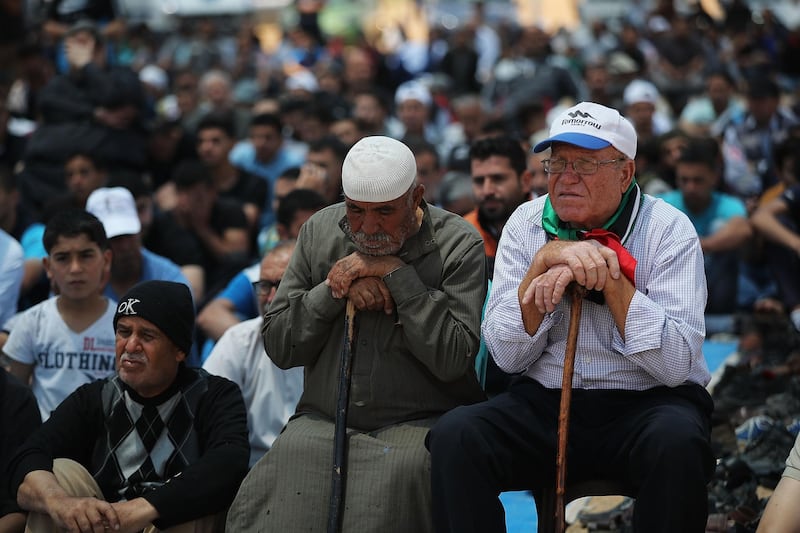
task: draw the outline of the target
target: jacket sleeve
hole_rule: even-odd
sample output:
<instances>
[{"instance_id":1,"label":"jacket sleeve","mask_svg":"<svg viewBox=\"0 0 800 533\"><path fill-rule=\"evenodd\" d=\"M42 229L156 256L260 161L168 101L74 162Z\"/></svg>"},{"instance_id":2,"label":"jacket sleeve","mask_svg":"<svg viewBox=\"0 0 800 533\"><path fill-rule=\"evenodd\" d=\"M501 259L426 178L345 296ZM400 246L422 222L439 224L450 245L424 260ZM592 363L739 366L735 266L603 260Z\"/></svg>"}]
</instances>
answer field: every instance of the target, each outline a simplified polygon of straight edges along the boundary
<instances>
[{"instance_id":1,"label":"jacket sleeve","mask_svg":"<svg viewBox=\"0 0 800 533\"><path fill-rule=\"evenodd\" d=\"M203 448L203 456L157 489L144 495L145 499L155 507L161 516L153 523L160 531L203 516L216 514L230 506L248 469L249 447L245 404L239 386L223 377L209 376L209 387L195 417Z\"/></svg>"},{"instance_id":2,"label":"jacket sleeve","mask_svg":"<svg viewBox=\"0 0 800 533\"><path fill-rule=\"evenodd\" d=\"M309 366L314 364L325 346L334 323L341 320L346 306L346 299L334 299L329 288L322 282L316 283L313 278L313 266L321 261L332 266L339 257L319 258L319 246L312 218L302 226L295 250L265 319L262 333L267 354L277 366L284 369L299 366Z\"/></svg>"},{"instance_id":3,"label":"jacket sleeve","mask_svg":"<svg viewBox=\"0 0 800 533\"><path fill-rule=\"evenodd\" d=\"M88 464L94 445L103 426L103 418L100 393L104 379L83 385L67 397L53 412L49 419L28 437L9 463L8 476L11 491L14 495L27 474L36 470L52 471L54 458L70 458L82 464Z\"/></svg>"},{"instance_id":4,"label":"jacket sleeve","mask_svg":"<svg viewBox=\"0 0 800 533\"><path fill-rule=\"evenodd\" d=\"M405 344L411 352L431 373L444 382L450 382L462 378L469 370L473 369L480 342L480 328L481 314L487 287L485 272L485 257L483 243L477 235L464 234L461 245L448 257L444 258L445 266L440 287L426 287L413 265L407 265L391 273L383 278L397 306L398 323L402 324Z\"/></svg>"},{"instance_id":5,"label":"jacket sleeve","mask_svg":"<svg viewBox=\"0 0 800 533\"><path fill-rule=\"evenodd\" d=\"M25 440L29 436L41 426L40 414L36 400L30 388L24 385L4 370L0 369L0 401L3 411L0 415L0 466L0 478L9 479L6 469L10 456ZM15 494L11 492L8 484L4 483L0 488L0 517L10 513L22 511L17 504Z\"/></svg>"}]
</instances>

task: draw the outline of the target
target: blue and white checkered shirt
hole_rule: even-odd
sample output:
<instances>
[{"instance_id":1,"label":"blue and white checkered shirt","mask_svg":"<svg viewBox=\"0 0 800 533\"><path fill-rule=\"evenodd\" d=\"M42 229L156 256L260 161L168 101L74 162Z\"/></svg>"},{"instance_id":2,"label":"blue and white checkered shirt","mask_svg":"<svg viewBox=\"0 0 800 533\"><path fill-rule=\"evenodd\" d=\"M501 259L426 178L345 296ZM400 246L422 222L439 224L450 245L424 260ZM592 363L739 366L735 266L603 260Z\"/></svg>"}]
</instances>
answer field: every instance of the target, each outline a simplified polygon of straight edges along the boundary
<instances>
[{"instance_id":1,"label":"blue and white checkered shirt","mask_svg":"<svg viewBox=\"0 0 800 533\"><path fill-rule=\"evenodd\" d=\"M626 338L621 337L608 307L585 300L583 304L576 354L573 387L587 389L615 389L644 390L663 385L674 387L686 383L707 384L710 376L702 351L705 332L704 315L707 293L702 251L694 227L684 214L660 200L645 195L632 232L624 245L637 260L635 280L636 292L630 304L625 326ZM560 388L570 312L569 298L562 299L554 312L546 314L538 330L531 337L524 331L517 290L535 254L548 240L542 225L542 214L545 196L519 206L508 220L499 243L491 293L482 330L487 347L500 368L509 373L522 373L549 388Z\"/></svg>"}]
</instances>

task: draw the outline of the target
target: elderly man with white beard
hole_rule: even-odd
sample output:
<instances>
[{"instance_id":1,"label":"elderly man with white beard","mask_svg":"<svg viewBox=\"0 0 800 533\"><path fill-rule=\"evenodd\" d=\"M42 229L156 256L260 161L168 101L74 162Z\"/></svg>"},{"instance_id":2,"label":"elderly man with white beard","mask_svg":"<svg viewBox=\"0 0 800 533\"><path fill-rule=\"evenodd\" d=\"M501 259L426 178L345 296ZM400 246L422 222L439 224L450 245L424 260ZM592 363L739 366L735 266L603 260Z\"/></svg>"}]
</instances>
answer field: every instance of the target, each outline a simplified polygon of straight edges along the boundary
<instances>
[{"instance_id":1,"label":"elderly man with white beard","mask_svg":"<svg viewBox=\"0 0 800 533\"><path fill-rule=\"evenodd\" d=\"M432 532L431 512L430 463L424 440L429 428L443 413L456 406L480 401L484 396L473 368L479 345L480 314L486 291L484 248L478 233L461 217L424 203L424 186L417 184L415 156L404 143L384 136L370 136L355 143L344 160L342 174L345 201L319 211L302 226L294 254L264 321L263 334L267 354L281 368L304 366L305 386L295 415L262 460L253 467L244 482L228 515L228 531L324 531L330 494L339 365L345 334L345 306L350 299L357 310L347 422L347 451L341 531Z\"/></svg>"}]
</instances>

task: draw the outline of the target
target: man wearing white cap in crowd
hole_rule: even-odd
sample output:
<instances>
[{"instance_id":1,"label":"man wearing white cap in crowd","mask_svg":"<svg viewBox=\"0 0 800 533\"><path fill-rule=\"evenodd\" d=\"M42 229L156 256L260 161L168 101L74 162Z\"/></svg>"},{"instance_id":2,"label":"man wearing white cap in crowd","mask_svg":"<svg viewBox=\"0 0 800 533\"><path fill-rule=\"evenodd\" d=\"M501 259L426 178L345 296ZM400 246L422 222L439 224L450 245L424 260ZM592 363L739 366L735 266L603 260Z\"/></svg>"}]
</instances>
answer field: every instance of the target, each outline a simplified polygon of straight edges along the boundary
<instances>
[{"instance_id":1,"label":"man wearing white cap in crowd","mask_svg":"<svg viewBox=\"0 0 800 533\"><path fill-rule=\"evenodd\" d=\"M667 104L663 102L658 90L654 84L646 80L640 79L635 79L628 84L623 91L624 115L633 125L638 137L639 142L643 142L667 132L672 129L673 121L663 110Z\"/></svg>"},{"instance_id":2,"label":"man wearing white cap in crowd","mask_svg":"<svg viewBox=\"0 0 800 533\"><path fill-rule=\"evenodd\" d=\"M634 177L637 141L633 126L615 110L584 101L562 112L552 123L549 137L535 145L534 152L551 151L543 166L549 175L548 194L521 205L506 223L497 253L493 284L481 332L488 348L501 370L523 374L506 391L481 404L456 408L444 415L430 433L435 524L438 532L505 532L503 508L498 498L500 491L554 487L556 478L557 425L571 303L565 289L573 282L587 290L582 309L575 361L567 465L567 482L601 478L617 480L628 486L636 498L633 521L635 532L705 532L707 512L706 484L714 470L714 456L710 447L710 415L713 404L705 388L710 376L702 353L706 286L700 242L689 219L672 206L641 193Z\"/></svg>"},{"instance_id":3,"label":"man wearing white cap in crowd","mask_svg":"<svg viewBox=\"0 0 800 533\"><path fill-rule=\"evenodd\" d=\"M347 430L348 435L342 531L432 532L429 456L424 446L425 434L438 417L451 408L483 399L474 368L479 342L479 322L486 284L482 241L475 230L459 216L424 203L424 187L416 183L415 157L406 145L389 137L369 136L355 143L344 160L342 177L345 201L319 211L303 225L291 260L265 318L263 337L268 356L281 368L304 366L306 384L295 415L267 453L250 471L228 515L227 531L324 531L330 491L339 366L344 338L345 307L349 298L357 309Z\"/></svg>"},{"instance_id":4,"label":"man wearing white cap in crowd","mask_svg":"<svg viewBox=\"0 0 800 533\"><path fill-rule=\"evenodd\" d=\"M87 199L86 210L96 216L103 224L112 254L110 278L104 289L104 294L115 301L137 283L148 280L159 280L179 282L189 286L189 282L181 271L179 266L165 257L153 253L142 246L140 233L141 225L132 193L128 189L121 187L105 187L94 190Z\"/></svg>"},{"instance_id":5,"label":"man wearing white cap in crowd","mask_svg":"<svg viewBox=\"0 0 800 533\"><path fill-rule=\"evenodd\" d=\"M434 119L435 107L431 93L427 86L418 80L411 80L400 85L395 92L395 114L401 125L400 131L392 135L405 141L418 141L422 139L437 146L441 140L441 133Z\"/></svg>"}]
</instances>

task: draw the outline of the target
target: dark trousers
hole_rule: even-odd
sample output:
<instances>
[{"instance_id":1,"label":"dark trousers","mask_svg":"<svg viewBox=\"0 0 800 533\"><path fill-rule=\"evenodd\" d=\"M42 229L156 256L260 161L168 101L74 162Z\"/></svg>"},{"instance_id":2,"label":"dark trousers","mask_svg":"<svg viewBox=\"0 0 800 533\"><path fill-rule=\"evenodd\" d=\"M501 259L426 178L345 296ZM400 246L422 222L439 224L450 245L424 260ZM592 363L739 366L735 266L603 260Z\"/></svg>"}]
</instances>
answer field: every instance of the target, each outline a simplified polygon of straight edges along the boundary
<instances>
[{"instance_id":1,"label":"dark trousers","mask_svg":"<svg viewBox=\"0 0 800 533\"><path fill-rule=\"evenodd\" d=\"M786 247L771 243L766 243L765 254L768 258L770 267L778 285L781 300L785 307L787 312L791 312L795 307L800 306L800 282L797 274L800 269L800 259L794 251ZM797 234L799 229L787 216L779 218L785 227Z\"/></svg>"},{"instance_id":2,"label":"dark trousers","mask_svg":"<svg viewBox=\"0 0 800 533\"><path fill-rule=\"evenodd\" d=\"M706 486L714 470L714 457L710 447L710 416L713 405L709 394L701 386L688 385L675 388L661 387L647 391L573 390L567 458L567 482L596 478L619 479L633 488L636 495L634 526L637 532L701 533L705 531L708 504ZM528 378L519 378L508 391L482 403L459 407L445 414L428 433L427 445L431 453L434 524L438 533L505 532L504 510L498 497L500 492L554 486L560 390L547 389Z\"/></svg>"}]
</instances>

